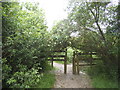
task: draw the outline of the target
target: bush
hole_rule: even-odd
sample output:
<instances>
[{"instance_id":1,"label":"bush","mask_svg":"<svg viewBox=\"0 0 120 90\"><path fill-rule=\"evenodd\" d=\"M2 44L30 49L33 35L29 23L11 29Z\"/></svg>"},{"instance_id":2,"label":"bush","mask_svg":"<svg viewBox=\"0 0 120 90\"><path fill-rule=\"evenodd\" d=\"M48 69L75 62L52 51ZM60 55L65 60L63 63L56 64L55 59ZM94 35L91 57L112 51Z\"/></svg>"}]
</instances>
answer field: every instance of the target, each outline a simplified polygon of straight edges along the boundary
<instances>
[{"instance_id":1,"label":"bush","mask_svg":"<svg viewBox=\"0 0 120 90\"><path fill-rule=\"evenodd\" d=\"M38 70L33 68L32 69L27 71L25 67L23 71L23 69L23 67L21 68L22 70L18 71L20 72L15 72L11 78L9 80L8 78L7 84L11 85L10 86L10 88L29 88L33 87L39 83L37 82L41 82L40 81L42 74L39 74Z\"/></svg>"},{"instance_id":2,"label":"bush","mask_svg":"<svg viewBox=\"0 0 120 90\"><path fill-rule=\"evenodd\" d=\"M27 3L7 2L2 2L2 7L3 11L2 16L2 31L3 29L2 36L2 52L3 64L2 66L3 76L2 80L3 84L3 88L8 87L24 87L22 88L30 87L34 87L32 86L35 82L35 86L38 83L39 79L35 79L40 77L40 75L38 73L44 72L46 67L47 54L48 56L50 52L45 52L48 51L51 49L51 44L49 41L49 35L46 29L47 29L47 27L45 23L44 12L43 14L42 9L38 9L38 4L36 3Z\"/></svg>"}]
</instances>

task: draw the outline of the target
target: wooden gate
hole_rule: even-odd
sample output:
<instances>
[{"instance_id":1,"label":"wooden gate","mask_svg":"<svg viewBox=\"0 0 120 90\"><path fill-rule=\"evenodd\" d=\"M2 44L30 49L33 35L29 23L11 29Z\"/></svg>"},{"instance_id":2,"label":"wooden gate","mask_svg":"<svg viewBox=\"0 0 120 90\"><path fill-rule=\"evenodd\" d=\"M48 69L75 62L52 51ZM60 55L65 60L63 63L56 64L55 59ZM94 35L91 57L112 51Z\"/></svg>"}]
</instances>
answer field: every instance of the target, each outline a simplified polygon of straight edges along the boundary
<instances>
[{"instance_id":1,"label":"wooden gate","mask_svg":"<svg viewBox=\"0 0 120 90\"><path fill-rule=\"evenodd\" d=\"M79 71L80 66L91 66L92 68L92 65L96 65L96 64L92 62L95 60L100 60L100 58L95 58L92 56L98 54L95 52L75 52L74 50L73 55L73 63L72 61L73 67L73 74L79 74L80 69ZM89 62L85 63L80 63L80 60L84 60L82 61L86 60ZM88 56L87 58L84 57ZM86 56L84 56L84 55L85 55Z\"/></svg>"},{"instance_id":2,"label":"wooden gate","mask_svg":"<svg viewBox=\"0 0 120 90\"><path fill-rule=\"evenodd\" d=\"M64 61L64 72L66 74L67 73L67 49L64 50L54 50L54 51L51 51L51 55L49 55L49 59L48 60L51 61L51 64L53 68L53 61ZM62 55L60 53L62 53ZM60 55L59 55L60 54ZM58 59L59 58L59 59ZM61 58L62 58L62 59Z\"/></svg>"}]
</instances>

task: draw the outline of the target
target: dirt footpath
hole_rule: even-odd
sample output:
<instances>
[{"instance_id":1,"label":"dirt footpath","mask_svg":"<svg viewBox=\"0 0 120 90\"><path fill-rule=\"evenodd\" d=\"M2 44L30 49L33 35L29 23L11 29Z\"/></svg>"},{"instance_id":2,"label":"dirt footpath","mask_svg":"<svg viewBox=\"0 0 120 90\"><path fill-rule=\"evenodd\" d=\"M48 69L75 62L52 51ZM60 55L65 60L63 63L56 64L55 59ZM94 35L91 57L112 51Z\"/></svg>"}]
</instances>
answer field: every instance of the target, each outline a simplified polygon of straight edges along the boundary
<instances>
[{"instance_id":1,"label":"dirt footpath","mask_svg":"<svg viewBox=\"0 0 120 90\"><path fill-rule=\"evenodd\" d=\"M67 65L67 74L64 74L64 65L63 64L59 64L54 62L54 67L58 68L54 71L54 72L56 76L56 82L54 86L54 88L92 88L91 84L89 83L91 82L87 74L84 73L80 71L80 74L78 75L73 75L72 72L72 65L71 64Z\"/></svg>"}]
</instances>

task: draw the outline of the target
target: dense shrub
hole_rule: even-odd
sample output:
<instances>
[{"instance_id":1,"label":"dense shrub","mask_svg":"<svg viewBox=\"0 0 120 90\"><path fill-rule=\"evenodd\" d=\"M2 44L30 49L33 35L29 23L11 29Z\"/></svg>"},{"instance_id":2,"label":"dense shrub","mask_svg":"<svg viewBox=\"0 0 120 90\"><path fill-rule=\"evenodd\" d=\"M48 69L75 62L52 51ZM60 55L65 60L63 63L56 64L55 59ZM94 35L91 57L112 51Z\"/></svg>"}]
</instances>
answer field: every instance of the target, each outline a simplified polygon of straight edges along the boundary
<instances>
[{"instance_id":1,"label":"dense shrub","mask_svg":"<svg viewBox=\"0 0 120 90\"><path fill-rule=\"evenodd\" d=\"M41 75L40 73L44 71L47 66L46 62L47 60L47 54L48 56L50 52L46 52L49 51L51 48L51 44L49 41L49 35L46 29L47 29L47 27L45 23L44 13L43 13L42 9L38 9L38 4L36 3L26 3L8 2L2 2L2 7L3 11L2 16L2 31L3 29L2 35L3 33L2 40L2 47L3 53L2 51L3 65L3 69L2 67L3 73L3 87L17 87L26 88L32 87L37 84L40 80Z\"/></svg>"}]
</instances>

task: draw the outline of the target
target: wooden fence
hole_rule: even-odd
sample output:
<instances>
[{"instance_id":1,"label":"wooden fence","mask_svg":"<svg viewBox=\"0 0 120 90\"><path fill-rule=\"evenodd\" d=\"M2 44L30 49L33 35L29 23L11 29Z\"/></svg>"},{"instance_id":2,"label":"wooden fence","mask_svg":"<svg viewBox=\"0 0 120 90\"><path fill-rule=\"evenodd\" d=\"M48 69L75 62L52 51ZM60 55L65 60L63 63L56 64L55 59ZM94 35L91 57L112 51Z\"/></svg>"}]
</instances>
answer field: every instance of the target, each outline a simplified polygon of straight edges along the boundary
<instances>
[{"instance_id":1,"label":"wooden fence","mask_svg":"<svg viewBox=\"0 0 120 90\"><path fill-rule=\"evenodd\" d=\"M97 53L95 52L89 52L85 53L84 51L84 53L80 52L79 53L74 51L73 54L73 64L72 62L73 66L73 74L79 74L80 68L80 66L91 66L92 68L92 65L96 65L96 64L92 62L95 60L100 60L100 58L94 58L93 55L97 55ZM84 61L86 60L90 62L87 63L80 63L81 60ZM85 56L84 57L84 55L85 55ZM88 58L85 58L86 57Z\"/></svg>"},{"instance_id":2,"label":"wooden fence","mask_svg":"<svg viewBox=\"0 0 120 90\"><path fill-rule=\"evenodd\" d=\"M67 71L67 49L63 50L58 50L54 51L56 50L52 51L51 50L51 55L49 55L49 59L47 60L51 61L52 68L53 66L53 61L64 61L64 72L66 75ZM62 52L62 56L61 54ZM57 55L56 56L56 54L57 54ZM60 54L60 55L59 56L59 54ZM62 58L62 59L61 60L61 58Z\"/></svg>"}]
</instances>

